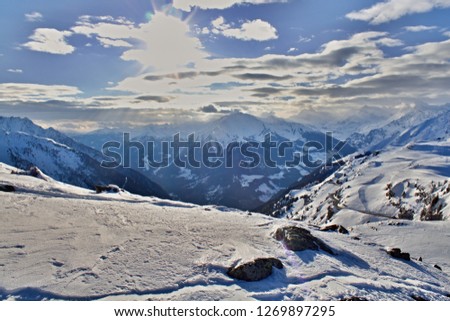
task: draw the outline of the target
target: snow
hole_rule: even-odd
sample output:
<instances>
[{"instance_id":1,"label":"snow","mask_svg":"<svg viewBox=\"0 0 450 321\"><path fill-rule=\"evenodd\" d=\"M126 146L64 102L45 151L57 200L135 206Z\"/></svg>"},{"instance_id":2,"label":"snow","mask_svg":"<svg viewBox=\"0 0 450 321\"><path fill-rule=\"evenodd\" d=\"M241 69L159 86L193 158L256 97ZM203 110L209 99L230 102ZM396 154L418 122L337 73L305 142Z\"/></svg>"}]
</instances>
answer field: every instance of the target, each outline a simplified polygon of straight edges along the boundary
<instances>
[{"instance_id":1,"label":"snow","mask_svg":"<svg viewBox=\"0 0 450 321\"><path fill-rule=\"evenodd\" d=\"M257 180L263 179L265 177L262 175L241 175L239 181L241 185L241 187L249 187L251 183Z\"/></svg>"},{"instance_id":2,"label":"snow","mask_svg":"<svg viewBox=\"0 0 450 321\"><path fill-rule=\"evenodd\" d=\"M271 180L280 180L284 179L284 177L285 173L282 171L279 172L279 173L271 175L268 178Z\"/></svg>"},{"instance_id":3,"label":"snow","mask_svg":"<svg viewBox=\"0 0 450 321\"><path fill-rule=\"evenodd\" d=\"M450 208L446 205L450 204L449 182L450 172L449 160L450 140L446 141L411 144L406 147L396 148L378 154L360 158L352 156L345 158L345 165L332 175L320 183L297 192L291 192L290 199L299 198L293 205L288 215L317 224L324 224L330 219L328 213L330 207L341 216L344 209L367 214L373 217L392 218L399 217L402 211L410 211L413 215L415 220L420 220L422 210L427 208L433 197L438 197L438 204L442 205L442 218L446 221L450 216ZM312 200L306 205L300 197L306 195ZM387 193L392 193L391 197ZM336 219L336 214L332 221ZM352 224L351 220L348 224Z\"/></svg>"},{"instance_id":4,"label":"snow","mask_svg":"<svg viewBox=\"0 0 450 321\"><path fill-rule=\"evenodd\" d=\"M405 146L410 143L440 140L444 140L449 138L450 105L439 107L417 107L407 112L383 126L373 129L370 131L366 131L361 134L355 133L349 136L350 142L353 146L365 150L369 149L374 150L384 149L390 146Z\"/></svg>"},{"instance_id":5,"label":"snow","mask_svg":"<svg viewBox=\"0 0 450 321\"><path fill-rule=\"evenodd\" d=\"M193 181L193 180L197 179L197 176L192 173L192 170L188 169L189 168L184 168L180 167L179 170L180 174L178 176L179 178L183 178L189 181Z\"/></svg>"},{"instance_id":6,"label":"snow","mask_svg":"<svg viewBox=\"0 0 450 321\"><path fill-rule=\"evenodd\" d=\"M260 194L259 198L262 202L266 202L270 200L270 199L281 189L277 187L271 182L267 183L269 184L264 183L259 186L256 190L256 191L261 193L261 196Z\"/></svg>"}]
</instances>

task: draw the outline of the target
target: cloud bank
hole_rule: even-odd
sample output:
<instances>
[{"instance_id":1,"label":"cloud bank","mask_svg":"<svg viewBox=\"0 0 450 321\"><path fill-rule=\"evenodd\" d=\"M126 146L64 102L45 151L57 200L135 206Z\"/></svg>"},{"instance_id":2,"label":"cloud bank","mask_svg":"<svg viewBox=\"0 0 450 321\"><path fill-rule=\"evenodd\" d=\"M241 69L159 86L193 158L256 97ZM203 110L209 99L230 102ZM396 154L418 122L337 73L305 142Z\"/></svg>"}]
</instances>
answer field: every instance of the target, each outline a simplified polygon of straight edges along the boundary
<instances>
[{"instance_id":1,"label":"cloud bank","mask_svg":"<svg viewBox=\"0 0 450 321\"><path fill-rule=\"evenodd\" d=\"M355 11L347 14L347 18L354 20L360 20L369 22L371 24L376 25L399 19L400 18L406 15L429 12L434 9L445 8L450 8L450 0L389 0L387 1L378 3L369 8L364 9L359 11Z\"/></svg>"},{"instance_id":2,"label":"cloud bank","mask_svg":"<svg viewBox=\"0 0 450 321\"><path fill-rule=\"evenodd\" d=\"M239 40L250 41L264 41L273 40L278 38L277 31L271 24L267 22L260 19L243 22L239 28L234 28L229 24L226 23L224 17L220 17L212 21L212 33L216 34L220 34L226 37L230 38L234 38Z\"/></svg>"}]
</instances>

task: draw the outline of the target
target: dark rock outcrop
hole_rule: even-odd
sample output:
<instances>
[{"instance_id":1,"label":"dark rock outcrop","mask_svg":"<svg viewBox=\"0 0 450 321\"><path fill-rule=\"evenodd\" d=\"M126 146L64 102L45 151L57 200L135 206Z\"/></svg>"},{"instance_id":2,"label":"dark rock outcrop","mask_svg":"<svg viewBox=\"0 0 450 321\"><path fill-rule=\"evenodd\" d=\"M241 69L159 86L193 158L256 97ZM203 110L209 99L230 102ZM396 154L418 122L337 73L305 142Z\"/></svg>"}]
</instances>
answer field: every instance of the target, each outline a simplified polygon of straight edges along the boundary
<instances>
[{"instance_id":1,"label":"dark rock outcrop","mask_svg":"<svg viewBox=\"0 0 450 321\"><path fill-rule=\"evenodd\" d=\"M352 297L346 297L339 300L341 301L368 301L367 299L360 297L354 296L350 296Z\"/></svg>"},{"instance_id":2,"label":"dark rock outcrop","mask_svg":"<svg viewBox=\"0 0 450 321\"><path fill-rule=\"evenodd\" d=\"M15 192L16 190L16 188L14 186L10 185L0 184L0 192Z\"/></svg>"},{"instance_id":3,"label":"dark rock outcrop","mask_svg":"<svg viewBox=\"0 0 450 321\"><path fill-rule=\"evenodd\" d=\"M313 236L308 230L295 226L287 226L278 229L274 234L275 239L283 243L286 248L293 251L313 250L315 251L322 250L331 254L334 254L330 247L326 245L323 241Z\"/></svg>"},{"instance_id":4,"label":"dark rock outcrop","mask_svg":"<svg viewBox=\"0 0 450 321\"><path fill-rule=\"evenodd\" d=\"M389 249L388 254L395 258L400 259L407 260L405 261L410 261L410 254L408 253L402 252L401 249L397 248L394 248L390 250Z\"/></svg>"},{"instance_id":5,"label":"dark rock outcrop","mask_svg":"<svg viewBox=\"0 0 450 321\"><path fill-rule=\"evenodd\" d=\"M38 167L34 166L33 166L28 170L14 170L10 173L16 175L22 175L29 176L47 181L48 180L47 176L43 174L43 173Z\"/></svg>"},{"instance_id":6,"label":"dark rock outcrop","mask_svg":"<svg viewBox=\"0 0 450 321\"><path fill-rule=\"evenodd\" d=\"M281 261L275 258L260 258L253 261L249 262L233 267L228 270L227 275L233 278L249 282L259 281L264 279L270 276L273 271L273 266L279 269L283 269L283 265Z\"/></svg>"},{"instance_id":7,"label":"dark rock outcrop","mask_svg":"<svg viewBox=\"0 0 450 321\"><path fill-rule=\"evenodd\" d=\"M441 271L442 271L442 269L439 265L435 264L433 267Z\"/></svg>"},{"instance_id":8,"label":"dark rock outcrop","mask_svg":"<svg viewBox=\"0 0 450 321\"><path fill-rule=\"evenodd\" d=\"M102 192L111 193L117 193L125 191L119 187L115 185L105 185L107 186L96 185L95 188L97 194L104 193Z\"/></svg>"},{"instance_id":9,"label":"dark rock outcrop","mask_svg":"<svg viewBox=\"0 0 450 321\"><path fill-rule=\"evenodd\" d=\"M349 231L344 227L342 225L332 224L333 225L324 226L320 228L320 231L335 231L342 234L349 234Z\"/></svg>"}]
</instances>

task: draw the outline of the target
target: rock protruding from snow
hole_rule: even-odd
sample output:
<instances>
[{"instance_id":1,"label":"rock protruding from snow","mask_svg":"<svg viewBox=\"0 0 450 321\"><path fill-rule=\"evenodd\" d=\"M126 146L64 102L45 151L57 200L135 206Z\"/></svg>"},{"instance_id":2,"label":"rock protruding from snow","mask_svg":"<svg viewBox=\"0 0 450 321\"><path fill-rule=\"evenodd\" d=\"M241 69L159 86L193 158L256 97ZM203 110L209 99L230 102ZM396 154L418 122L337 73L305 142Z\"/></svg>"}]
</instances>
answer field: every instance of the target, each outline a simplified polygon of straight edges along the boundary
<instances>
[{"instance_id":1,"label":"rock protruding from snow","mask_svg":"<svg viewBox=\"0 0 450 321\"><path fill-rule=\"evenodd\" d=\"M6 184L0 184L0 192L15 192L16 190L16 188L14 186Z\"/></svg>"},{"instance_id":2,"label":"rock protruding from snow","mask_svg":"<svg viewBox=\"0 0 450 321\"><path fill-rule=\"evenodd\" d=\"M104 186L102 185L96 185L95 188L97 194L104 193L112 193L116 194L125 191L116 185L111 184L109 185Z\"/></svg>"},{"instance_id":3,"label":"rock protruding from snow","mask_svg":"<svg viewBox=\"0 0 450 321\"><path fill-rule=\"evenodd\" d=\"M368 300L362 297L352 296L350 297L346 297L341 299L340 301L362 301L360 302L364 301L368 301Z\"/></svg>"},{"instance_id":4,"label":"rock protruding from snow","mask_svg":"<svg viewBox=\"0 0 450 321\"><path fill-rule=\"evenodd\" d=\"M401 249L397 248L394 248L388 251L389 256L390 254L393 258L402 259L408 261L410 261L410 254L408 253L402 252Z\"/></svg>"},{"instance_id":5,"label":"rock protruding from snow","mask_svg":"<svg viewBox=\"0 0 450 321\"><path fill-rule=\"evenodd\" d=\"M49 181L52 179L51 178L43 173L38 167L34 166L33 166L28 170L18 170L12 171L11 175L12 174L19 175L24 175L33 177L44 180L45 181Z\"/></svg>"},{"instance_id":6,"label":"rock protruding from snow","mask_svg":"<svg viewBox=\"0 0 450 321\"><path fill-rule=\"evenodd\" d=\"M315 251L322 250L331 254L334 254L330 247L326 245L323 241L313 236L308 230L295 226L287 226L278 229L275 233L275 239L282 242L285 247L290 250L295 251L313 250Z\"/></svg>"},{"instance_id":7,"label":"rock protruding from snow","mask_svg":"<svg viewBox=\"0 0 450 321\"><path fill-rule=\"evenodd\" d=\"M320 228L321 231L335 231L341 234L349 234L348 230L344 227L341 225L335 224L331 224L333 225L328 225Z\"/></svg>"},{"instance_id":8,"label":"rock protruding from snow","mask_svg":"<svg viewBox=\"0 0 450 321\"><path fill-rule=\"evenodd\" d=\"M242 264L235 267L230 268L227 273L230 277L240 280L251 282L259 281L264 279L270 276L273 271L273 267L276 267L278 269L282 269L283 265L281 261L275 258L260 258L253 261Z\"/></svg>"}]
</instances>

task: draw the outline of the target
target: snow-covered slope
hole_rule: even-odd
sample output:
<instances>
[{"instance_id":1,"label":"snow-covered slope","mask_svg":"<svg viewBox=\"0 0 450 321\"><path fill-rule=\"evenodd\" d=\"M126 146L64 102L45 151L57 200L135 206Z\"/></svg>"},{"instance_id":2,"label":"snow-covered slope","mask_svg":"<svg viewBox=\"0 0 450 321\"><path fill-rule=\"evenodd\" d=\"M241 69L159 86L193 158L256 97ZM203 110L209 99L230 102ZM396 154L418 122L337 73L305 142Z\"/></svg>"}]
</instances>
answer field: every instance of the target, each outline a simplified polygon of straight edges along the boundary
<instances>
[{"instance_id":1,"label":"snow-covered slope","mask_svg":"<svg viewBox=\"0 0 450 321\"><path fill-rule=\"evenodd\" d=\"M28 169L33 166L37 166L47 174L61 181L86 188L92 188L96 185L109 184L116 184L122 186L131 191L143 195L152 195L169 198L162 188L148 178L130 169L106 169L100 165L103 156L101 153L79 143L53 129L44 129L36 125L28 119L18 118L13 117L9 118L0 117L0 161L24 169Z\"/></svg>"},{"instance_id":2,"label":"snow-covered slope","mask_svg":"<svg viewBox=\"0 0 450 321\"><path fill-rule=\"evenodd\" d=\"M312 183L298 190L293 190L278 202L273 204L273 214L287 216L317 224L334 223L349 225L353 225L369 221L400 218L419 221L446 220L450 219L450 140L446 141L410 144L405 147L400 147L383 152L369 153L362 155L353 155L345 158L340 166L338 166L318 183Z\"/></svg>"},{"instance_id":3,"label":"snow-covered slope","mask_svg":"<svg viewBox=\"0 0 450 321\"><path fill-rule=\"evenodd\" d=\"M435 300L446 300L450 291L448 243L448 222L433 225L418 222L405 226L383 226L383 237L376 235L369 225L363 225L350 235L322 232L297 222L220 208L199 206L133 195L126 193L97 195L90 191L51 180L46 181L32 177L10 174L13 168L0 164L0 184L15 186L16 192L0 192L0 299L80 299L225 300L334 300L355 296L371 300L412 300L412 296ZM301 225L332 248L334 255L321 251L290 251L272 237L276 229L288 225ZM227 269L240 262L267 257L281 259L284 269L274 269L273 274L264 280L256 282L237 281L226 275ZM393 259L386 252L386 241L410 251L413 258L424 256L423 262ZM432 267L438 261L443 271ZM409 239L417 242L408 249Z\"/></svg>"}]
</instances>

